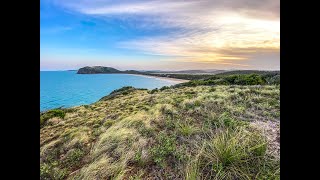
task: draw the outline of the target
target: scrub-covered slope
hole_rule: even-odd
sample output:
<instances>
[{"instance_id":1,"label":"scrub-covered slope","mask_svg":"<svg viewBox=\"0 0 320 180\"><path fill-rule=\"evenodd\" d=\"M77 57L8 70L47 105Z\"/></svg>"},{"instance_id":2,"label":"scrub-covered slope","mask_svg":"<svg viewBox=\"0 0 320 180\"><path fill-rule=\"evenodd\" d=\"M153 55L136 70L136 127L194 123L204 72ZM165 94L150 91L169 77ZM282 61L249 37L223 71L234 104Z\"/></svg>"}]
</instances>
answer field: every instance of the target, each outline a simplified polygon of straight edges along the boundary
<instances>
[{"instance_id":1,"label":"scrub-covered slope","mask_svg":"<svg viewBox=\"0 0 320 180\"><path fill-rule=\"evenodd\" d=\"M280 139L279 129L280 121L280 85L251 86L245 85L227 85L201 86L181 87L150 91L140 90L129 87L121 89L93 104L66 109L51 111L41 114L42 122L40 132L40 163L41 179L199 179L256 179L279 179L280 169L279 157L280 153L279 143Z\"/></svg>"}]
</instances>

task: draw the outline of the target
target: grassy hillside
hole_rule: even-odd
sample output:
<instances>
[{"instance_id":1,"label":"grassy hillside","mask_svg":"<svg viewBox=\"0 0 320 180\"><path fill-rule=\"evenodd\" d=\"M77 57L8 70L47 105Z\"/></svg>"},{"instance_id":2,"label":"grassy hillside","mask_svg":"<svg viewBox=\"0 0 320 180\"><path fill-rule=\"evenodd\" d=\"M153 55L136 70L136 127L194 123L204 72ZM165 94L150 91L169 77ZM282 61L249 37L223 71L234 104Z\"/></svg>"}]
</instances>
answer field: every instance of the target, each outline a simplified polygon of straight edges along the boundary
<instances>
[{"instance_id":1,"label":"grassy hillside","mask_svg":"<svg viewBox=\"0 0 320 180\"><path fill-rule=\"evenodd\" d=\"M206 86L197 84L190 86L181 86L150 91L128 87L115 91L110 95L93 104L66 109L53 110L41 114L40 131L40 165L41 179L185 179L189 180L206 179L279 179L280 169L279 157L280 153L279 143L280 139L280 85L224 85Z\"/></svg>"}]
</instances>

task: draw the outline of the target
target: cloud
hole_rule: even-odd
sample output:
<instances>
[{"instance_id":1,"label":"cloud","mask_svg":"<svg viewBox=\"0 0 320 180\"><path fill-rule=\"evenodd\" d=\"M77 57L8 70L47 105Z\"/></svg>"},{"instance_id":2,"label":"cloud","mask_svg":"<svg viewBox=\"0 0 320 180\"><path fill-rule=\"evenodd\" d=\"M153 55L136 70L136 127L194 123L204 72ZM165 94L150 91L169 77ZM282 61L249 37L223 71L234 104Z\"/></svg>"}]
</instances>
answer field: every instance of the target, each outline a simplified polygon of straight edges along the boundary
<instances>
[{"instance_id":1,"label":"cloud","mask_svg":"<svg viewBox=\"0 0 320 180\"><path fill-rule=\"evenodd\" d=\"M66 7L80 11L87 14L101 14L99 15L116 14L163 14L174 13L174 16L202 16L206 14L209 14L215 11L236 11L249 16L266 15L265 18L274 18L279 17L280 11L280 0L266 0L262 1L258 0L223 0L225 1L217 0L174 0L176 1L168 0L124 0L120 1L104 0L70 0L72 1L55 0L56 4L59 4Z\"/></svg>"},{"instance_id":2,"label":"cloud","mask_svg":"<svg viewBox=\"0 0 320 180\"><path fill-rule=\"evenodd\" d=\"M101 19L115 18L123 19L129 22L133 20L137 23L137 28L148 28L152 29L175 28L173 31L169 31L164 34L136 38L117 43L118 47L138 50L142 53L155 55L172 57L172 60L179 61L215 63L239 65L238 61L250 60L253 56L259 62L259 55L267 52L278 53L280 46L280 0L227 0L223 1L219 0L191 0L187 1L179 0L174 1L170 0L153 0L149 1L133 0L114 1L108 0L78 0L69 1L55 0L55 3L66 8L88 15L94 16Z\"/></svg>"},{"instance_id":3,"label":"cloud","mask_svg":"<svg viewBox=\"0 0 320 180\"><path fill-rule=\"evenodd\" d=\"M216 61L228 59L233 60L245 59L252 54L260 53L266 51L278 51L280 44L280 34L277 30L278 22L267 21L263 22L255 20L242 20L244 21L232 22L228 23L224 21L215 24L218 27L213 30L203 31L189 31L185 32L179 31L175 33L157 37L151 37L141 38L119 43L119 46L123 48L136 49L146 53L151 53L166 56L183 57L200 61ZM271 29L273 25L275 28Z\"/></svg>"}]
</instances>

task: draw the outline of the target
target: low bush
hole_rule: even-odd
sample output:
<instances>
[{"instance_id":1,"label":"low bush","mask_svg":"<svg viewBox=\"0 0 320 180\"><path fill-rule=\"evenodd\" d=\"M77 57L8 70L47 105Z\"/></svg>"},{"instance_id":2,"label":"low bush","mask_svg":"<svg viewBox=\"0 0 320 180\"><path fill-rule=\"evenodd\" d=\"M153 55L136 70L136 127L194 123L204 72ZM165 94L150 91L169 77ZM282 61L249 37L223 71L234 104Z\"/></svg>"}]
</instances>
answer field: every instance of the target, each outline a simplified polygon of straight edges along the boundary
<instances>
[{"instance_id":1,"label":"low bush","mask_svg":"<svg viewBox=\"0 0 320 180\"><path fill-rule=\"evenodd\" d=\"M64 118L66 113L65 112L63 109L52 109L54 110L50 110L46 112L44 112L40 114L40 127L44 125L48 119L50 119L54 117L59 117L63 119Z\"/></svg>"},{"instance_id":2,"label":"low bush","mask_svg":"<svg viewBox=\"0 0 320 180\"><path fill-rule=\"evenodd\" d=\"M110 100L111 100L120 95L127 95L135 91L136 90L148 90L144 88L135 88L131 86L125 86L119 89L117 89L113 91L108 95L101 98L99 101Z\"/></svg>"},{"instance_id":3,"label":"low bush","mask_svg":"<svg viewBox=\"0 0 320 180\"><path fill-rule=\"evenodd\" d=\"M276 84L280 84L280 74L272 73L260 74L256 74L252 73L254 74L234 74L228 75L230 74L222 75L218 74L218 75L211 76L205 79L202 79L192 80L188 82L179 84L173 86L173 88L184 87L193 87L203 85L210 85L208 86L217 85L255 85Z\"/></svg>"},{"instance_id":4,"label":"low bush","mask_svg":"<svg viewBox=\"0 0 320 180\"><path fill-rule=\"evenodd\" d=\"M156 144L152 147L150 151L153 158L153 160L156 164L160 166L164 166L165 160L171 155L173 156L176 150L176 144L175 139L173 136L169 136L164 133L160 133L157 137L157 144Z\"/></svg>"},{"instance_id":5,"label":"low bush","mask_svg":"<svg viewBox=\"0 0 320 180\"><path fill-rule=\"evenodd\" d=\"M167 89L171 89L169 88L171 87L165 86L162 87L158 90L162 91Z\"/></svg>"},{"instance_id":6,"label":"low bush","mask_svg":"<svg viewBox=\"0 0 320 180\"><path fill-rule=\"evenodd\" d=\"M81 162L81 160L85 154L84 151L78 148L70 150L69 151L66 155L66 157L63 163L66 166L71 167L78 166Z\"/></svg>"},{"instance_id":7,"label":"low bush","mask_svg":"<svg viewBox=\"0 0 320 180\"><path fill-rule=\"evenodd\" d=\"M154 88L156 89L151 89L153 90L149 91L150 94L154 94L154 93L158 92L158 88Z\"/></svg>"},{"instance_id":8,"label":"low bush","mask_svg":"<svg viewBox=\"0 0 320 180\"><path fill-rule=\"evenodd\" d=\"M111 127L113 125L115 121L109 120L107 120L107 121L103 123L103 126L107 128Z\"/></svg>"},{"instance_id":9,"label":"low bush","mask_svg":"<svg viewBox=\"0 0 320 180\"><path fill-rule=\"evenodd\" d=\"M40 165L40 180L60 180L65 179L65 178L67 175L67 170L65 169L61 169L57 167L57 163L50 164L44 163Z\"/></svg>"}]
</instances>

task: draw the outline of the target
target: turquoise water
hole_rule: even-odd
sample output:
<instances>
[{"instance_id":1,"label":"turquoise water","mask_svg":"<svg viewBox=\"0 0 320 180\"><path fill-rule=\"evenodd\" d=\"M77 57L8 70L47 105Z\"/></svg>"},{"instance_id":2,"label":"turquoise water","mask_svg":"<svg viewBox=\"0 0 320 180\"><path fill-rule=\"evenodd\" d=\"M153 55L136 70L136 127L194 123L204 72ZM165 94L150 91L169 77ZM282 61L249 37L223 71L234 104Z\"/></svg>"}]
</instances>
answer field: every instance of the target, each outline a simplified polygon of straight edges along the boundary
<instances>
[{"instance_id":1,"label":"turquoise water","mask_svg":"<svg viewBox=\"0 0 320 180\"><path fill-rule=\"evenodd\" d=\"M159 88L163 86L168 86L176 84L178 82L167 80L126 74L92 74L88 75L84 74L76 74L76 71L40 71L40 111L46 110L63 106L64 107L68 107L87 104L90 104L109 94L113 90L120 88L124 86L132 86L138 88L145 88L150 89Z\"/></svg>"}]
</instances>

